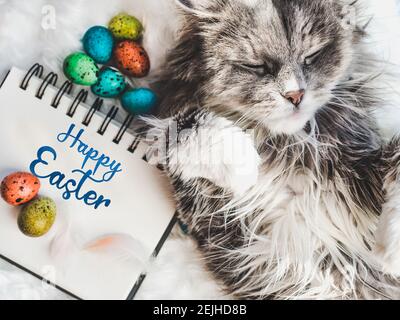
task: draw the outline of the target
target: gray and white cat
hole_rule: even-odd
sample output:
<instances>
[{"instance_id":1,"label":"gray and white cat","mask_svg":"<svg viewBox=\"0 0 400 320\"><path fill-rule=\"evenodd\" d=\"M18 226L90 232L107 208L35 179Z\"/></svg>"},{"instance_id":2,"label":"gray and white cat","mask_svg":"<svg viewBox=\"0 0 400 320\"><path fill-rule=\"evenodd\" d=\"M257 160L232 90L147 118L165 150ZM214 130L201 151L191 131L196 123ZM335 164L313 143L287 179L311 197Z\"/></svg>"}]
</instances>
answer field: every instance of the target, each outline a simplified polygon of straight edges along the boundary
<instances>
[{"instance_id":1,"label":"gray and white cat","mask_svg":"<svg viewBox=\"0 0 400 320\"><path fill-rule=\"evenodd\" d=\"M400 143L397 138L386 144L378 133L372 112L381 105L378 87L380 76L374 59L365 49L364 40L366 33L363 27L354 22L359 12L356 2L346 4L344 0L188 0L180 2L186 21L177 45L169 57L165 72L157 85L163 99L157 115L165 120L147 120L152 127L148 135L159 138L153 144L153 151L166 148L164 156L159 157L174 188L180 217L189 227L190 233L197 242L208 268L226 292L238 298L256 299L321 298L400 298L400 199Z\"/></svg>"}]
</instances>

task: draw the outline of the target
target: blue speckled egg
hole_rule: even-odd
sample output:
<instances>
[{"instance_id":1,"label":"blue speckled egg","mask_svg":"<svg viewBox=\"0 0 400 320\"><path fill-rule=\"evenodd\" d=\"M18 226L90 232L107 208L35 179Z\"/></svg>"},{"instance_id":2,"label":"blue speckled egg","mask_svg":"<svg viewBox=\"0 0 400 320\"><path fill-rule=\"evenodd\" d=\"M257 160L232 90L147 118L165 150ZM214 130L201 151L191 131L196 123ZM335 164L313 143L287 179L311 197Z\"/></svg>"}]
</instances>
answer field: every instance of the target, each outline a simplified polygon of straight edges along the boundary
<instances>
[{"instance_id":1,"label":"blue speckled egg","mask_svg":"<svg viewBox=\"0 0 400 320\"><path fill-rule=\"evenodd\" d=\"M107 28L100 26L94 26L87 31L84 36L82 40L83 45L84 49L89 56L98 63L103 64L107 63L111 59L114 46L114 39L112 34Z\"/></svg>"},{"instance_id":2,"label":"blue speckled egg","mask_svg":"<svg viewBox=\"0 0 400 320\"><path fill-rule=\"evenodd\" d=\"M95 95L106 98L113 98L119 96L125 89L127 84L123 75L117 70L113 68L107 67L100 70L97 83L92 86L92 91Z\"/></svg>"},{"instance_id":3,"label":"blue speckled egg","mask_svg":"<svg viewBox=\"0 0 400 320\"><path fill-rule=\"evenodd\" d=\"M122 95L121 100L122 106L129 112L136 115L147 114L153 110L156 105L158 100L156 94L152 90L145 88L138 88L129 90Z\"/></svg>"}]
</instances>

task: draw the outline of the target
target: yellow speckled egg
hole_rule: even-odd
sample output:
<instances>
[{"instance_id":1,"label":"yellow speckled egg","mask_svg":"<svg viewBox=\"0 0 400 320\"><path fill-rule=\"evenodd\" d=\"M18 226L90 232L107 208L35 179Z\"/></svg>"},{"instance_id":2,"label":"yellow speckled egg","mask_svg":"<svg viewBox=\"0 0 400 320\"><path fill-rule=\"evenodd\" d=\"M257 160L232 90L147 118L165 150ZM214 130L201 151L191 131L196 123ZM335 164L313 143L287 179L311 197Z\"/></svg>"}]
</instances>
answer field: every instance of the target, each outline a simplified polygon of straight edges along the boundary
<instances>
[{"instance_id":1,"label":"yellow speckled egg","mask_svg":"<svg viewBox=\"0 0 400 320\"><path fill-rule=\"evenodd\" d=\"M30 237L40 237L46 234L50 230L54 223L56 218L56 206L55 202L51 199L46 197L42 197L34 200L27 204L22 210L22 211L18 217L18 226L22 233Z\"/></svg>"},{"instance_id":2,"label":"yellow speckled egg","mask_svg":"<svg viewBox=\"0 0 400 320\"><path fill-rule=\"evenodd\" d=\"M141 22L136 18L130 15L122 13L112 19L109 24L109 29L116 39L123 39L136 40L140 38L142 34L143 30L143 26Z\"/></svg>"}]
</instances>

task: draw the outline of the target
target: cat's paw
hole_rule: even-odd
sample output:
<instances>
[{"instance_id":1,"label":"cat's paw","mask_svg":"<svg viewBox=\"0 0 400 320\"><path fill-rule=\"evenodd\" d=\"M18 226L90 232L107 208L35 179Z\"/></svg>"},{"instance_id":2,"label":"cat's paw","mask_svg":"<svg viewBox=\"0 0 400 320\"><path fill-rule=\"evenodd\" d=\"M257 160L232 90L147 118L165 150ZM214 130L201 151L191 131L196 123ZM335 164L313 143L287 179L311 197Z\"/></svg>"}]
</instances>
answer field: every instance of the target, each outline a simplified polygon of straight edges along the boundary
<instances>
[{"instance_id":1,"label":"cat's paw","mask_svg":"<svg viewBox=\"0 0 400 320\"><path fill-rule=\"evenodd\" d=\"M194 111L179 115L173 119L165 120L161 122L154 123L158 131L163 131L168 137L167 141L159 139L155 148L164 148L164 159L171 174L178 175L182 180L187 181L197 178L203 178L207 179L216 185L232 192L235 196L240 196L256 184L259 172L258 168L261 161L250 135L244 132L238 127L234 126L232 122L226 119L204 111ZM155 150L153 145L153 155Z\"/></svg>"},{"instance_id":2,"label":"cat's paw","mask_svg":"<svg viewBox=\"0 0 400 320\"><path fill-rule=\"evenodd\" d=\"M376 244L375 253L378 260L382 267L382 271L386 273L397 277L400 276L400 186L398 182L394 182L392 186L389 188L387 196L388 200L383 207L383 212L380 218L376 235Z\"/></svg>"}]
</instances>

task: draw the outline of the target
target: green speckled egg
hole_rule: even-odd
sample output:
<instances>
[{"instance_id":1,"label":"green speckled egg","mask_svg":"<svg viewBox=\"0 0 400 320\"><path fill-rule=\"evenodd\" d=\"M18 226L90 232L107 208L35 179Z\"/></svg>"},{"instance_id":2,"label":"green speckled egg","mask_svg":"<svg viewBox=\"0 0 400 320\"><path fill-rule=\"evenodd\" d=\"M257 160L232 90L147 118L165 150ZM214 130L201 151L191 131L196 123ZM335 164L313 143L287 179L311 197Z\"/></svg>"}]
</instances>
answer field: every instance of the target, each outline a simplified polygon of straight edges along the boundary
<instances>
[{"instance_id":1,"label":"green speckled egg","mask_svg":"<svg viewBox=\"0 0 400 320\"><path fill-rule=\"evenodd\" d=\"M127 84L123 75L117 70L110 67L106 67L101 70L99 74L98 81L95 85L92 86L92 91L95 95L106 98L113 98L119 96L125 89Z\"/></svg>"},{"instance_id":2,"label":"green speckled egg","mask_svg":"<svg viewBox=\"0 0 400 320\"><path fill-rule=\"evenodd\" d=\"M64 64L64 72L67 78L71 80L75 84L86 86L90 86L96 83L98 79L98 75L99 69L95 62L92 58L87 55L83 53L78 52L70 55L65 59Z\"/></svg>"},{"instance_id":3,"label":"green speckled egg","mask_svg":"<svg viewBox=\"0 0 400 320\"><path fill-rule=\"evenodd\" d=\"M136 40L140 38L144 29L142 23L136 18L125 13L121 13L112 19L109 24L109 29L116 39L123 39Z\"/></svg>"},{"instance_id":4,"label":"green speckled egg","mask_svg":"<svg viewBox=\"0 0 400 320\"><path fill-rule=\"evenodd\" d=\"M54 223L56 216L56 206L55 202L51 199L46 197L42 197L34 200L27 204L22 210L18 218L18 225L21 232L30 237L40 237L46 234L50 230Z\"/></svg>"}]
</instances>

